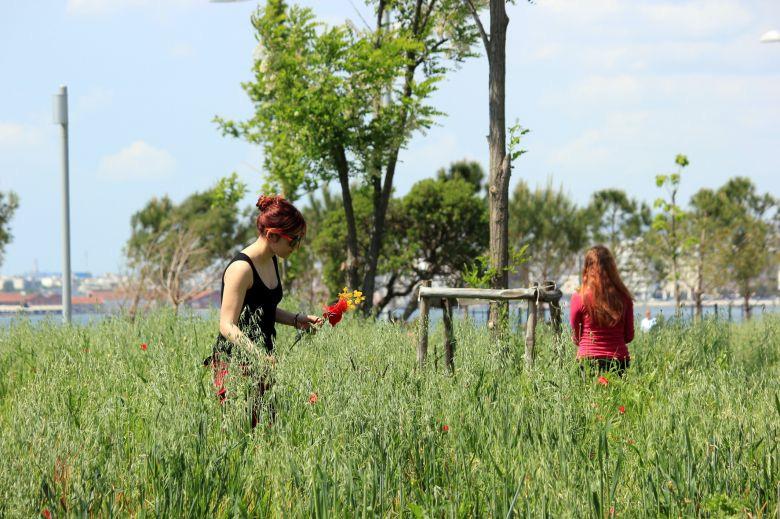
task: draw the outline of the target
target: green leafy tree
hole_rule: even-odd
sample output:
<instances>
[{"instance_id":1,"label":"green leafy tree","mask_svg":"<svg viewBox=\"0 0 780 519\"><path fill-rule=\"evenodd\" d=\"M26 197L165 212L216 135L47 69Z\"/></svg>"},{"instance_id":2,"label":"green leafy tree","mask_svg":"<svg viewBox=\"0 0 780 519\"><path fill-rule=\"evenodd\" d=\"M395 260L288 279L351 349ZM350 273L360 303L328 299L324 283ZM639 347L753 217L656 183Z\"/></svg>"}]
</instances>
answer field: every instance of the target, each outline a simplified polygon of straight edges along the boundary
<instances>
[{"instance_id":1,"label":"green leafy tree","mask_svg":"<svg viewBox=\"0 0 780 519\"><path fill-rule=\"evenodd\" d=\"M487 224L487 207L485 201L469 188L475 185L472 181L456 175L451 179L428 179L416 183L400 201L396 219L399 234L402 238L399 251L414 251L411 260L393 264L386 283L387 289L381 303L390 302L394 297L410 295L421 281L439 279L449 284L459 284L464 272L477 256L485 251L488 245L488 238L485 232ZM408 318L417 306L417 298L413 297L404 313L403 318Z\"/></svg>"},{"instance_id":2,"label":"green leafy tree","mask_svg":"<svg viewBox=\"0 0 780 519\"><path fill-rule=\"evenodd\" d=\"M380 259L378 273L380 294L374 307L378 313L396 299L408 297L422 280L442 279L454 284L459 281L463 271L487 246L487 237L484 231L487 220L485 201L476 195L471 184L462 178L446 179L439 178L420 181L414 185L406 196L391 200L387 224L392 240L386 240ZM344 250L340 245L346 234L342 210L333 207L325 215L315 242L315 248L323 265L323 275L333 297L347 281ZM364 188L354 190L354 205L358 226L370 225L372 214L370 192ZM413 298L404 311L404 319L412 314L418 302Z\"/></svg>"},{"instance_id":3,"label":"green leafy tree","mask_svg":"<svg viewBox=\"0 0 780 519\"><path fill-rule=\"evenodd\" d=\"M308 203L300 209L307 223L306 245L299 248L295 253L285 260L286 268L284 284L297 297L306 302L308 307L318 308L338 293L334 291L337 284L329 287L323 279L323 265L327 262L319 252L317 248L318 238L326 228L325 218L332 213L343 216L343 210L340 197L333 194L325 183L319 191L319 197L313 191L308 193L307 197ZM342 240L339 255L343 262L344 252Z\"/></svg>"},{"instance_id":4,"label":"green leafy tree","mask_svg":"<svg viewBox=\"0 0 780 519\"><path fill-rule=\"evenodd\" d=\"M683 238L681 227L685 217L685 212L678 202L678 196L682 170L690 164L686 155L678 154L675 160L679 170L675 173L656 176L656 185L666 191L666 198L657 198L654 205L661 211L655 216L651 227L656 234L650 240L659 246L655 251L657 255L657 259L668 264L673 286L676 314L679 314L681 300L680 285L680 258L682 250Z\"/></svg>"},{"instance_id":5,"label":"green leafy tree","mask_svg":"<svg viewBox=\"0 0 780 519\"><path fill-rule=\"evenodd\" d=\"M482 166L476 161L461 160L453 163L447 169L441 168L437 173L437 178L447 180L462 179L472 186L475 193L479 193L482 190L485 176Z\"/></svg>"},{"instance_id":6,"label":"green leafy tree","mask_svg":"<svg viewBox=\"0 0 780 519\"><path fill-rule=\"evenodd\" d=\"M248 233L247 229L252 222L239 218L238 205L247 188L234 175L222 179L212 188L203 192L194 193L177 205L166 196L150 200L145 207L131 216L131 235L125 248L128 265L134 274L136 282L131 310L132 315L140 298L149 296L166 299L175 309L214 284L224 266L224 262L240 248Z\"/></svg>"},{"instance_id":7,"label":"green leafy tree","mask_svg":"<svg viewBox=\"0 0 780 519\"><path fill-rule=\"evenodd\" d=\"M696 319L701 319L703 312L703 296L714 289L717 285L719 277L719 269L716 261L717 253L725 238L724 234L726 230L717 217L720 211L718 199L714 191L704 188L695 193L690 200L688 213L684 223L683 234L685 238L683 242L684 264L691 275L686 277L694 302Z\"/></svg>"},{"instance_id":8,"label":"green leafy tree","mask_svg":"<svg viewBox=\"0 0 780 519\"><path fill-rule=\"evenodd\" d=\"M586 220L584 214L566 194L561 187L557 190L553 187L551 179L544 188L537 188L532 191L525 182L518 183L513 193L510 205L510 236L514 251L526 247L526 274L530 279L522 280L527 284L531 281L561 280L572 268L576 263L576 256L582 249L585 244L587 235Z\"/></svg>"},{"instance_id":9,"label":"green leafy tree","mask_svg":"<svg viewBox=\"0 0 780 519\"><path fill-rule=\"evenodd\" d=\"M648 284L648 276L640 253L641 239L651 224L652 218L651 210L647 205L627 196L624 191L616 189L605 189L594 193L584 213L586 218L590 243L602 243L609 247L626 282L635 292Z\"/></svg>"},{"instance_id":10,"label":"green leafy tree","mask_svg":"<svg viewBox=\"0 0 780 519\"><path fill-rule=\"evenodd\" d=\"M738 177L730 180L716 192L719 224L727 231L719 262L726 275L721 278L727 283L735 287L743 301L744 316L749 319L751 315L750 300L755 291L757 279L771 267L777 267L778 255L777 200L768 194L760 195L750 178Z\"/></svg>"},{"instance_id":11,"label":"green leafy tree","mask_svg":"<svg viewBox=\"0 0 780 519\"><path fill-rule=\"evenodd\" d=\"M589 232L591 241L605 243L610 249L618 262L618 266L623 266L628 259L626 255L631 245L650 226L652 218L650 208L646 205L628 197L624 191L616 189L606 189L595 192L592 196L587 211Z\"/></svg>"},{"instance_id":12,"label":"green leafy tree","mask_svg":"<svg viewBox=\"0 0 780 519\"><path fill-rule=\"evenodd\" d=\"M12 241L13 237L10 231L10 223L18 207L19 202L18 196L12 191L7 192L0 192L0 265L2 265L4 258L5 247Z\"/></svg>"},{"instance_id":13,"label":"green leafy tree","mask_svg":"<svg viewBox=\"0 0 780 519\"><path fill-rule=\"evenodd\" d=\"M254 79L243 85L255 107L254 117L241 123L217 119L224 132L263 145L269 184L282 188L288 197L294 198L300 189L311 190L323 181L338 180L347 232L345 270L348 284L353 288L361 285L370 302L373 292L386 230L386 223L399 153L415 133L429 128L441 113L429 104L430 97L447 72L472 54L471 49L478 36L468 20L468 10L457 0L422 1L418 0L370 0L376 19L376 28L360 32L349 26L323 27L315 21L311 10L288 6L283 0L269 0L252 19L259 44ZM359 226L353 195L353 181L369 190L372 215L367 227ZM392 24L384 22L388 13L392 14Z\"/></svg>"}]
</instances>

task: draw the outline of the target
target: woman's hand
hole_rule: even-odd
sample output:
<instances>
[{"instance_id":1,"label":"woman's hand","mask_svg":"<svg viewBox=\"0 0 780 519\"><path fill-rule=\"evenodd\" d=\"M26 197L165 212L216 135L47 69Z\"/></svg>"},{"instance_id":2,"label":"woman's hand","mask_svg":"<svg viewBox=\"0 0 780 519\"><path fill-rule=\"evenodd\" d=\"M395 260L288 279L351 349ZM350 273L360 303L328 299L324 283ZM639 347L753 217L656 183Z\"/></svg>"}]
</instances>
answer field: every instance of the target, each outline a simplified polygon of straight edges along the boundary
<instances>
[{"instance_id":1,"label":"woman's hand","mask_svg":"<svg viewBox=\"0 0 780 519\"><path fill-rule=\"evenodd\" d=\"M296 318L294 324L294 326L298 329L311 332L316 332L316 327L322 325L324 321L321 317L313 315L296 314Z\"/></svg>"}]
</instances>

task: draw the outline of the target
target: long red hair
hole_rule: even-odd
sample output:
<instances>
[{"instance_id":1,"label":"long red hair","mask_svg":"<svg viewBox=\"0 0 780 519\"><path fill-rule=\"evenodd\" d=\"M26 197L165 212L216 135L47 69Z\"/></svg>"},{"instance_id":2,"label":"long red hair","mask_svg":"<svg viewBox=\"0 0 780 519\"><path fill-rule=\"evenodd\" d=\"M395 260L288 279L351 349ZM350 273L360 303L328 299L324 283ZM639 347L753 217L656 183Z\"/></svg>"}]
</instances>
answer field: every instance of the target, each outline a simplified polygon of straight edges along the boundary
<instances>
[{"instance_id":1,"label":"long red hair","mask_svg":"<svg viewBox=\"0 0 780 519\"><path fill-rule=\"evenodd\" d=\"M615 326L621 320L624 309L625 301L633 299L631 294L621 279L613 255L606 246L597 245L586 251L582 275L582 285L579 291L582 298L585 311L589 313L595 324L599 326Z\"/></svg>"}]
</instances>

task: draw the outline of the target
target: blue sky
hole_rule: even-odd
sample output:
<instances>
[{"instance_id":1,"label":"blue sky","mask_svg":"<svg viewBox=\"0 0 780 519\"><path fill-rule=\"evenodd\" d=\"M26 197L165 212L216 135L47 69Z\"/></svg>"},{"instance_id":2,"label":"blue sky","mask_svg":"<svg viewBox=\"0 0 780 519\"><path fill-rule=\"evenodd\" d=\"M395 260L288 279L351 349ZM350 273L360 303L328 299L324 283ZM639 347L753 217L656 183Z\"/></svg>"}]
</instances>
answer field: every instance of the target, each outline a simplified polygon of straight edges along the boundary
<instances>
[{"instance_id":1,"label":"blue sky","mask_svg":"<svg viewBox=\"0 0 780 519\"><path fill-rule=\"evenodd\" d=\"M167 194L178 200L236 170L256 195L262 183L259 148L220 136L212 117L247 118L252 108L239 84L249 78L255 40L248 20L257 3L217 4L199 0L1 0L0 13L0 190L13 189L22 201L12 225L14 241L8 246L0 274L27 273L36 262L40 271L61 270L60 179L57 128L51 123L51 97L61 83L70 89L72 228L73 269L98 273L117 271L122 263L121 248L129 235L129 217L152 197ZM692 162L683 179L682 195L685 200L700 187L717 187L734 175L750 176L761 190L780 197L780 44L759 44L763 32L780 27L780 3L776 0L680 0L626 2L618 0L539 0L533 5L519 2L509 8L507 116L532 130L526 141L527 152L515 166L513 183L522 178L535 186L551 178L582 205L597 188L616 187L649 202L658 195L652 177L671 170L676 153L686 153ZM449 115L425 135L417 135L402 156L396 184L398 194L454 160L471 157L487 165L487 64L481 57L452 72L433 102ZM361 0L305 1L326 22L359 21L355 8L366 10Z\"/></svg>"}]
</instances>

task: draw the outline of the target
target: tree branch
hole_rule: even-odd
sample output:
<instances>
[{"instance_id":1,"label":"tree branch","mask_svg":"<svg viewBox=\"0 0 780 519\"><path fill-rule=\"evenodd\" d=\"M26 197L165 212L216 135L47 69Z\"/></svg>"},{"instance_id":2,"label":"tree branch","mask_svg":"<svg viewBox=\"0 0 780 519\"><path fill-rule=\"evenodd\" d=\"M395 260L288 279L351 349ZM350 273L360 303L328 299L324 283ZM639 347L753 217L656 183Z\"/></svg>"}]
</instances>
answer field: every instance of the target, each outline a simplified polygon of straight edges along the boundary
<instances>
[{"instance_id":1,"label":"tree branch","mask_svg":"<svg viewBox=\"0 0 780 519\"><path fill-rule=\"evenodd\" d=\"M480 19L476 8L471 0L463 0L464 4L468 7L477 26L484 44L486 52L490 61L490 40Z\"/></svg>"},{"instance_id":2,"label":"tree branch","mask_svg":"<svg viewBox=\"0 0 780 519\"><path fill-rule=\"evenodd\" d=\"M421 30L423 32L425 31L432 12L433 12L437 0L431 0L426 11L422 21Z\"/></svg>"},{"instance_id":3,"label":"tree branch","mask_svg":"<svg viewBox=\"0 0 780 519\"><path fill-rule=\"evenodd\" d=\"M435 52L444 44L450 40L445 37L440 40L430 47L430 49L415 62L415 68L419 66L424 62L427 57Z\"/></svg>"}]
</instances>

